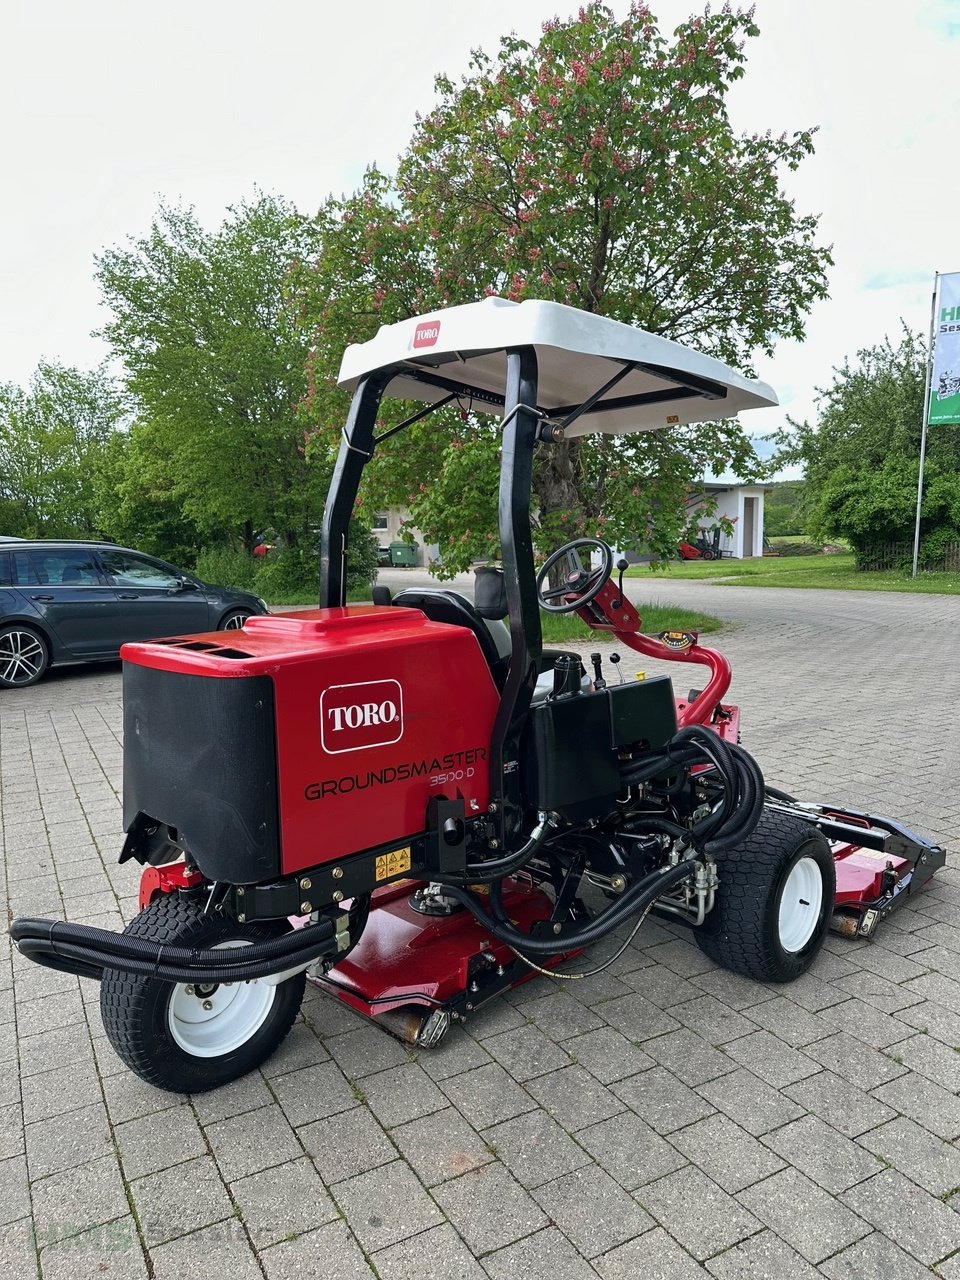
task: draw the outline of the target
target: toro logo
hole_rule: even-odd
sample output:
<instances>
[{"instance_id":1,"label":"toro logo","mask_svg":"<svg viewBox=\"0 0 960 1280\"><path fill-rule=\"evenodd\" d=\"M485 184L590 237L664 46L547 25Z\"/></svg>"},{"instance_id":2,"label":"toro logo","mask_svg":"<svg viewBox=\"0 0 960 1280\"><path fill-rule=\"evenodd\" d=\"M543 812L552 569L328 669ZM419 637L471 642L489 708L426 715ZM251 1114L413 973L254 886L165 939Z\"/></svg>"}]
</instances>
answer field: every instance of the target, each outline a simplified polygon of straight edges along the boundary
<instances>
[{"instance_id":1,"label":"toro logo","mask_svg":"<svg viewBox=\"0 0 960 1280\"><path fill-rule=\"evenodd\" d=\"M421 322L416 326L412 345L414 349L426 348L435 346L439 338L440 332L440 320Z\"/></svg>"},{"instance_id":2,"label":"toro logo","mask_svg":"<svg viewBox=\"0 0 960 1280\"><path fill-rule=\"evenodd\" d=\"M402 690L398 681L390 679L377 681L331 686L324 690L320 702L321 741L325 753L336 754L391 744L400 740L403 730Z\"/></svg>"}]
</instances>

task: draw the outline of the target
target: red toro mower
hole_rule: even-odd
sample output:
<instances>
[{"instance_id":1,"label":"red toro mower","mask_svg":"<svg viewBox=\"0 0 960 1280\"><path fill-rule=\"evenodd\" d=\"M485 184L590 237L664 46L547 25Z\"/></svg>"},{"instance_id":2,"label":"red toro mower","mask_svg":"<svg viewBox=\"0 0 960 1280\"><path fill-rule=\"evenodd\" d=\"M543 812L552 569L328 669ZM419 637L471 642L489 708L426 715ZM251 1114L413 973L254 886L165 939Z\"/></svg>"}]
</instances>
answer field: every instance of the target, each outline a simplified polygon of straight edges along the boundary
<instances>
[{"instance_id":1,"label":"red toro mower","mask_svg":"<svg viewBox=\"0 0 960 1280\"><path fill-rule=\"evenodd\" d=\"M120 857L141 863L141 912L122 934L60 922L20 919L11 928L20 952L46 965L100 980L104 1026L117 1053L145 1081L180 1092L216 1087L256 1067L278 1046L295 1018L308 974L333 996L412 1042L429 1047L486 1001L622 928L626 944L651 910L688 925L698 945L719 964L761 981L790 981L810 966L830 925L863 937L944 862L944 852L890 820L796 800L770 789L739 741L739 710L724 702L731 674L724 658L684 632L645 637L605 544L586 539L560 547L536 573L528 514L534 453L590 430L619 434L715 419L776 402L769 388L670 341L552 303L489 300L383 328L372 341L346 350L340 380L355 392L324 516L319 610L249 619L243 629L124 647L124 844ZM364 468L383 439L445 404L502 417L499 517L503 568L479 573L474 603L450 590L377 591L371 605L345 605L347 529ZM571 612L640 654L708 668L702 691L677 701L669 677L607 682L598 655L588 676L576 654L542 648L540 610ZM399 426L376 435L378 408L385 393L423 406Z\"/></svg>"}]
</instances>

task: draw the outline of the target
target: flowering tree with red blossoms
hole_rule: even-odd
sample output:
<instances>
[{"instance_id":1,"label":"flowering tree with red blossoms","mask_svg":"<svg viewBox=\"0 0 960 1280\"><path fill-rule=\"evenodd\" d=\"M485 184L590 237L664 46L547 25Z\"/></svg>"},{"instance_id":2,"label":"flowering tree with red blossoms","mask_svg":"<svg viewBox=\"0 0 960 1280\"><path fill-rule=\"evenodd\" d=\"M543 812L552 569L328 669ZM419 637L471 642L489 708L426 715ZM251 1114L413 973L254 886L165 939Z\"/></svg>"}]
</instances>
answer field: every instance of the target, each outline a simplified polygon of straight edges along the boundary
<instances>
[{"instance_id":1,"label":"flowering tree with red blossoms","mask_svg":"<svg viewBox=\"0 0 960 1280\"><path fill-rule=\"evenodd\" d=\"M343 410L329 386L345 342L363 340L382 324L488 295L556 300L686 342L749 372L751 357L785 337L802 338L804 314L825 295L829 250L816 242L816 217L798 213L782 189L782 177L812 151L812 131L742 136L730 124L726 102L729 87L745 72L744 42L758 33L751 13L729 8L692 17L667 38L644 3L634 0L622 22L600 3L587 5L574 20L547 22L537 45L506 36L496 58L477 50L462 84L438 76L436 106L417 126L394 180L372 168L356 196L327 204L320 215L324 252L301 282L301 313L317 334L310 395L304 408L322 448ZM585 437L542 451L534 478L541 548L567 537L595 532L622 546L642 544L669 555L683 522L684 498L706 467L750 475L758 460L736 421L619 438ZM429 420L390 442L374 466L372 497L378 505L407 504L412 521L443 548L445 571L496 551L495 482L498 433L494 424L448 416Z\"/></svg>"}]
</instances>

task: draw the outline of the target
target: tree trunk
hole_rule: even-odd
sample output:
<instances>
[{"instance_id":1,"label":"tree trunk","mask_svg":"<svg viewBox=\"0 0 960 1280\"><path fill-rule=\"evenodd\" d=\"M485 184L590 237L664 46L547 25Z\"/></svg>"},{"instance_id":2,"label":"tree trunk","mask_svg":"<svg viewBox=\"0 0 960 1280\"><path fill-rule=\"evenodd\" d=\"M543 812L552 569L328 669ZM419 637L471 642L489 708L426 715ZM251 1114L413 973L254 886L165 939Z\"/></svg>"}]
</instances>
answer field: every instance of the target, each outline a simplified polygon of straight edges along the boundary
<instances>
[{"instance_id":1,"label":"tree trunk","mask_svg":"<svg viewBox=\"0 0 960 1280\"><path fill-rule=\"evenodd\" d=\"M541 524L549 517L551 525L559 528L563 540L571 540L582 535L582 518L596 514L589 509L579 484L578 452L582 445L581 439L576 438L551 445L542 450L536 461L533 480L533 490L538 505Z\"/></svg>"}]
</instances>

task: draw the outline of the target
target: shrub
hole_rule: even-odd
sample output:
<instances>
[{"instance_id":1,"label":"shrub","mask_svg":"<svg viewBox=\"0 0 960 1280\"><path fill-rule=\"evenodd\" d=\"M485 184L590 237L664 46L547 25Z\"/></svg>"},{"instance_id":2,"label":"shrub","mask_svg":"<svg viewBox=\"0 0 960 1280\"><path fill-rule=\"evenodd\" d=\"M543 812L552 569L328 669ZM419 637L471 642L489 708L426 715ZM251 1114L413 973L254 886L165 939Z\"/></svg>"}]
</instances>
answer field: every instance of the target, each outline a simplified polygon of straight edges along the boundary
<instances>
[{"instance_id":1,"label":"shrub","mask_svg":"<svg viewBox=\"0 0 960 1280\"><path fill-rule=\"evenodd\" d=\"M210 583L236 589L252 591L256 589L257 575L257 562L246 550L222 546L204 547L197 558L195 571L200 578Z\"/></svg>"}]
</instances>

